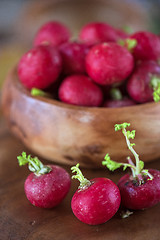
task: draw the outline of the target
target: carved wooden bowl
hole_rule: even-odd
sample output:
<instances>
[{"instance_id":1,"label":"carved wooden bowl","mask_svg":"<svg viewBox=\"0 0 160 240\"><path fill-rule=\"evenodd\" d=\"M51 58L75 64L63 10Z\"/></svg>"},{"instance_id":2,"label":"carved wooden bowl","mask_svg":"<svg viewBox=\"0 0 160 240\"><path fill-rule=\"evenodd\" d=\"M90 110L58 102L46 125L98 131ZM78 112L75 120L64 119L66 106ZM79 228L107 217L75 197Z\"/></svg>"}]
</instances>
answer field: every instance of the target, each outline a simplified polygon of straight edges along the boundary
<instances>
[{"instance_id":1,"label":"carved wooden bowl","mask_svg":"<svg viewBox=\"0 0 160 240\"><path fill-rule=\"evenodd\" d=\"M135 148L140 156L140 159L147 162L160 157L160 103L150 103L127 107L113 109L113 108L79 107L62 103L56 100L43 97L32 97L29 91L22 86L17 77L16 68L14 68L9 74L4 84L2 95L2 106L4 114L11 130L27 147L38 155L55 162L72 165L79 162L81 166L88 167L100 167L106 153L110 153L111 159L118 161L126 161L126 157L130 155L126 145L125 139L121 132L115 132L114 127L115 123L131 122L130 129L136 129L136 137L134 141L136 144Z\"/></svg>"}]
</instances>

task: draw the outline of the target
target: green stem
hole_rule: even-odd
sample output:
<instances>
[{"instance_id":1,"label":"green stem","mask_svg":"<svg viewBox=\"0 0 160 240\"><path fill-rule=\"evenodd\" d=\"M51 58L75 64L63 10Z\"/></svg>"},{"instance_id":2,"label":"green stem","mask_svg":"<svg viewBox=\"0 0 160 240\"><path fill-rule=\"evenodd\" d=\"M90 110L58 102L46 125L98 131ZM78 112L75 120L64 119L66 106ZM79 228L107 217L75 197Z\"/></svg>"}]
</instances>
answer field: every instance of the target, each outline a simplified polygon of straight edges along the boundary
<instances>
[{"instance_id":1,"label":"green stem","mask_svg":"<svg viewBox=\"0 0 160 240\"><path fill-rule=\"evenodd\" d=\"M71 167L71 169L72 173L76 172L76 175L74 175L73 174L72 179L78 179L80 181L80 185L79 188L82 189L91 185L91 182L83 176L83 175L80 169L79 168L79 163L75 166Z\"/></svg>"},{"instance_id":2,"label":"green stem","mask_svg":"<svg viewBox=\"0 0 160 240\"><path fill-rule=\"evenodd\" d=\"M48 173L52 170L51 167L43 165L41 161L36 157L32 158L29 154L28 157L25 152L22 152L22 155L17 157L20 167L21 166L28 164L29 170L33 172L34 172L34 174L38 176L43 174L47 174Z\"/></svg>"},{"instance_id":3,"label":"green stem","mask_svg":"<svg viewBox=\"0 0 160 240\"><path fill-rule=\"evenodd\" d=\"M111 160L109 155L108 152L104 158L106 160L102 161L102 165L105 165L109 170L113 171L123 166L123 170L126 170L127 167L130 167L132 172L132 175L134 179L138 179L140 185L143 181L143 178L145 175L149 177L148 181L153 179L153 177L146 168L145 170L144 167L144 162L139 159L139 156L133 148L132 146L136 145L134 143L130 143L129 139L134 139L135 137L135 130L130 131L126 131L126 127L130 127L130 123L127 123L125 122L121 124L115 124L115 131L123 130L122 131L122 132L125 137L127 145L130 151L131 151L135 158L136 162L136 167L129 156L127 159L129 164L116 162L112 160Z\"/></svg>"},{"instance_id":4,"label":"green stem","mask_svg":"<svg viewBox=\"0 0 160 240\"><path fill-rule=\"evenodd\" d=\"M149 170L144 170L146 169L142 170L142 174L143 173L146 175L148 175L150 180L154 179L153 178L153 176L147 171Z\"/></svg>"},{"instance_id":5,"label":"green stem","mask_svg":"<svg viewBox=\"0 0 160 240\"><path fill-rule=\"evenodd\" d=\"M122 131L126 139L126 142L129 149L131 151L135 158L136 162L136 170L135 174L137 175L140 174L141 168L140 167L140 163L139 156L135 151L131 145L131 144L127 136L127 132L125 128L123 128Z\"/></svg>"},{"instance_id":6,"label":"green stem","mask_svg":"<svg viewBox=\"0 0 160 240\"><path fill-rule=\"evenodd\" d=\"M133 178L135 178L136 177L135 172L136 168L130 157L127 157L127 159L130 165L132 165L131 169ZM133 168L134 165L134 170Z\"/></svg>"}]
</instances>

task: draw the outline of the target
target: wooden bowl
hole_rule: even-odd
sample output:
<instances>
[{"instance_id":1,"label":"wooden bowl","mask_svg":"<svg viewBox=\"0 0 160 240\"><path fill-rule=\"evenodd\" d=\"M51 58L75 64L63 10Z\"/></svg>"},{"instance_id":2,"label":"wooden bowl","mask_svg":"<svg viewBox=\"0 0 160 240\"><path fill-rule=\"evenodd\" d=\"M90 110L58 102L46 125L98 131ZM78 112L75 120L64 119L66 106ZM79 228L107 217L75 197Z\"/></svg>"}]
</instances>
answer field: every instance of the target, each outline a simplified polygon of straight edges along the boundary
<instances>
[{"instance_id":1,"label":"wooden bowl","mask_svg":"<svg viewBox=\"0 0 160 240\"><path fill-rule=\"evenodd\" d=\"M52 161L60 163L72 165L79 162L81 166L88 167L100 167L106 153L109 153L112 159L118 161L126 161L126 157L130 155L126 145L125 139L121 132L115 132L114 125L117 123L129 122L131 125L130 129L136 129L136 137L134 141L136 144L135 148L140 156L140 159L146 162L160 157L160 103L150 103L127 107L113 109L112 108L81 107L65 104L57 100L41 97L32 97L29 91L22 86L17 77L16 68L14 68L9 74L4 84L2 94L2 105L3 111L12 132L31 150L40 156Z\"/></svg>"}]
</instances>

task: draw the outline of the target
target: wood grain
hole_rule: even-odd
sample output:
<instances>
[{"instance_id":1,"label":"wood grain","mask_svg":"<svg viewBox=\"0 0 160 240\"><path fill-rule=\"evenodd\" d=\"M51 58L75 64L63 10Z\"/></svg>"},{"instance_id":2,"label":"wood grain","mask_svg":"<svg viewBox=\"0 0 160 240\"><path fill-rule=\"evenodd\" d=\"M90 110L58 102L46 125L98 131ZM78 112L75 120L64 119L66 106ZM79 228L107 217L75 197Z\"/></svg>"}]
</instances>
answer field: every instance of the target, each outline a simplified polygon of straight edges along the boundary
<instances>
[{"instance_id":1,"label":"wood grain","mask_svg":"<svg viewBox=\"0 0 160 240\"><path fill-rule=\"evenodd\" d=\"M160 203L152 208L142 211L137 211L127 219L120 219L120 211L111 219L107 223L97 226L90 226L82 223L76 219L71 210L70 204L73 194L77 188L78 182L73 179L71 190L63 202L56 208L48 210L38 208L31 205L25 196L23 188L25 179L29 172L27 167L19 167L16 158L23 151L30 153L22 143L12 135L10 133L2 117L0 117L0 196L0 239L7 240L66 240L64 239L73 240L122 240L126 239L129 240L159 240L160 230L159 226L160 218ZM115 183L122 176L122 172L109 173L106 169L96 170L83 169L85 176L90 179L96 177L105 176L111 178ZM156 168L160 170L160 161L154 161L146 164L146 168ZM69 166L61 165L70 173L71 174ZM48 163L42 159L41 159L44 163Z\"/></svg>"},{"instance_id":2,"label":"wood grain","mask_svg":"<svg viewBox=\"0 0 160 240\"><path fill-rule=\"evenodd\" d=\"M95 108L79 107L63 103L59 101L42 97L32 97L29 92L21 85L17 76L15 67L9 74L4 85L2 95L2 105L5 116L11 130L28 148L46 159L60 163L72 165L78 162L83 166L88 167L102 167L101 163L106 153L109 153L112 159L118 161L125 161L130 152L127 148L124 137L121 132L114 132L114 126L116 123L131 122L131 129L136 129L135 148L143 161L147 162L156 159L160 157L160 103L150 103L114 109L115 108Z\"/></svg>"}]
</instances>

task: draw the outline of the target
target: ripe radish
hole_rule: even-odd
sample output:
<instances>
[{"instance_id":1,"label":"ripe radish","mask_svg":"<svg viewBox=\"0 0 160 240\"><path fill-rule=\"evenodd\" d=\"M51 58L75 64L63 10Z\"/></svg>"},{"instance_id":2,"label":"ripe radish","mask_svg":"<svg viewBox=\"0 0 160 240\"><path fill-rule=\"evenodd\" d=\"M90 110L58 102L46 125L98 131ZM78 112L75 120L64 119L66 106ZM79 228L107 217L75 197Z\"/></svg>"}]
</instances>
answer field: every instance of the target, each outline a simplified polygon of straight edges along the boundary
<instances>
[{"instance_id":1,"label":"ripe radish","mask_svg":"<svg viewBox=\"0 0 160 240\"><path fill-rule=\"evenodd\" d=\"M124 81L131 73L133 71L134 65L134 60L132 55L126 48L115 43L102 43L92 47L86 57L86 70L89 76L97 83L103 85L111 85L111 84Z\"/></svg>"},{"instance_id":2,"label":"ripe radish","mask_svg":"<svg viewBox=\"0 0 160 240\"><path fill-rule=\"evenodd\" d=\"M100 106L103 100L103 95L101 90L99 86L98 86L93 82L92 82L90 78L84 75L70 75L63 80L59 88L59 99L64 102L67 103L75 105L84 106L89 106L91 107L96 106Z\"/></svg>"},{"instance_id":3,"label":"ripe radish","mask_svg":"<svg viewBox=\"0 0 160 240\"><path fill-rule=\"evenodd\" d=\"M81 43L73 42L69 42L61 45L59 48L62 57L63 65L63 73L66 74L82 74L86 72L85 67L85 57L89 50L89 47L86 45Z\"/></svg>"},{"instance_id":4,"label":"ripe radish","mask_svg":"<svg viewBox=\"0 0 160 240\"><path fill-rule=\"evenodd\" d=\"M62 62L61 57L59 52L55 47L51 46L42 46L42 45L33 48L27 52L27 53L22 56L18 64L18 74L19 78L23 85L29 89L33 88L37 88L42 89L46 88L58 79L59 76L62 68Z\"/></svg>"},{"instance_id":5,"label":"ripe radish","mask_svg":"<svg viewBox=\"0 0 160 240\"><path fill-rule=\"evenodd\" d=\"M143 103L151 101L153 101L153 98L157 103L160 99L160 65L153 61L144 61L137 65L133 73L129 79L128 78L127 89L128 93L133 100L139 103Z\"/></svg>"},{"instance_id":6,"label":"ripe radish","mask_svg":"<svg viewBox=\"0 0 160 240\"><path fill-rule=\"evenodd\" d=\"M83 26L81 30L80 29L79 39L84 42L90 45L99 44L97 43L106 42L117 42L118 40L127 38L128 35L124 32L118 29L116 29L108 24L103 22L92 22Z\"/></svg>"},{"instance_id":7,"label":"ripe radish","mask_svg":"<svg viewBox=\"0 0 160 240\"><path fill-rule=\"evenodd\" d=\"M128 163L119 163L111 160L108 153L105 157L105 161L102 162L102 165L105 165L109 170L114 171L114 170L123 166L124 171L127 167L131 167L132 175L126 174L118 181L118 186L120 190L122 201L122 205L127 208L135 210L148 208L153 206L159 202L160 202L160 171L158 170L148 169L150 170L144 169L144 162L139 159L139 156L135 151L133 147L136 144L132 143L131 143L129 139L134 139L135 135L135 130L129 131L126 130L126 126L127 127L131 125L128 123L125 123L121 124L116 124L115 127L115 131L121 130L125 137L126 138L127 146L134 156L136 161L136 165L133 163L130 157L126 158L128 159Z\"/></svg>"},{"instance_id":8,"label":"ripe radish","mask_svg":"<svg viewBox=\"0 0 160 240\"><path fill-rule=\"evenodd\" d=\"M25 183L24 188L27 199L35 206L43 208L51 208L57 206L65 197L69 191L70 189L71 182L70 177L66 170L61 167L54 165L43 165L37 157L32 158L29 154L28 157L24 151L21 156L17 156L20 166L27 164L29 164L29 170L33 172L29 175L25 181Z\"/></svg>"},{"instance_id":9,"label":"ripe radish","mask_svg":"<svg viewBox=\"0 0 160 240\"><path fill-rule=\"evenodd\" d=\"M134 39L137 41L137 45L134 47L132 52L136 60L155 60L155 61L160 59L160 38L156 35L152 33L145 31L140 31L142 32L137 32L129 36L130 39Z\"/></svg>"},{"instance_id":10,"label":"ripe radish","mask_svg":"<svg viewBox=\"0 0 160 240\"><path fill-rule=\"evenodd\" d=\"M90 181L85 178L79 168L79 164L77 164L77 165L71 168L72 172L76 172L77 174L72 177L73 178L78 179L80 181L80 185L78 189L73 196L71 202L71 207L74 214L79 220L87 224L92 225L96 225L104 223L114 216L117 211L118 211L120 204L121 199L119 190L115 183L113 183L110 179L104 178L95 178L91 180Z\"/></svg>"},{"instance_id":11,"label":"ripe radish","mask_svg":"<svg viewBox=\"0 0 160 240\"><path fill-rule=\"evenodd\" d=\"M41 26L41 28L40 28L35 36L34 41L34 46L37 46L43 44L50 44L55 46L59 46L61 44L65 42L68 42L71 36L71 33L69 28L62 23L55 21L50 21Z\"/></svg>"}]
</instances>

